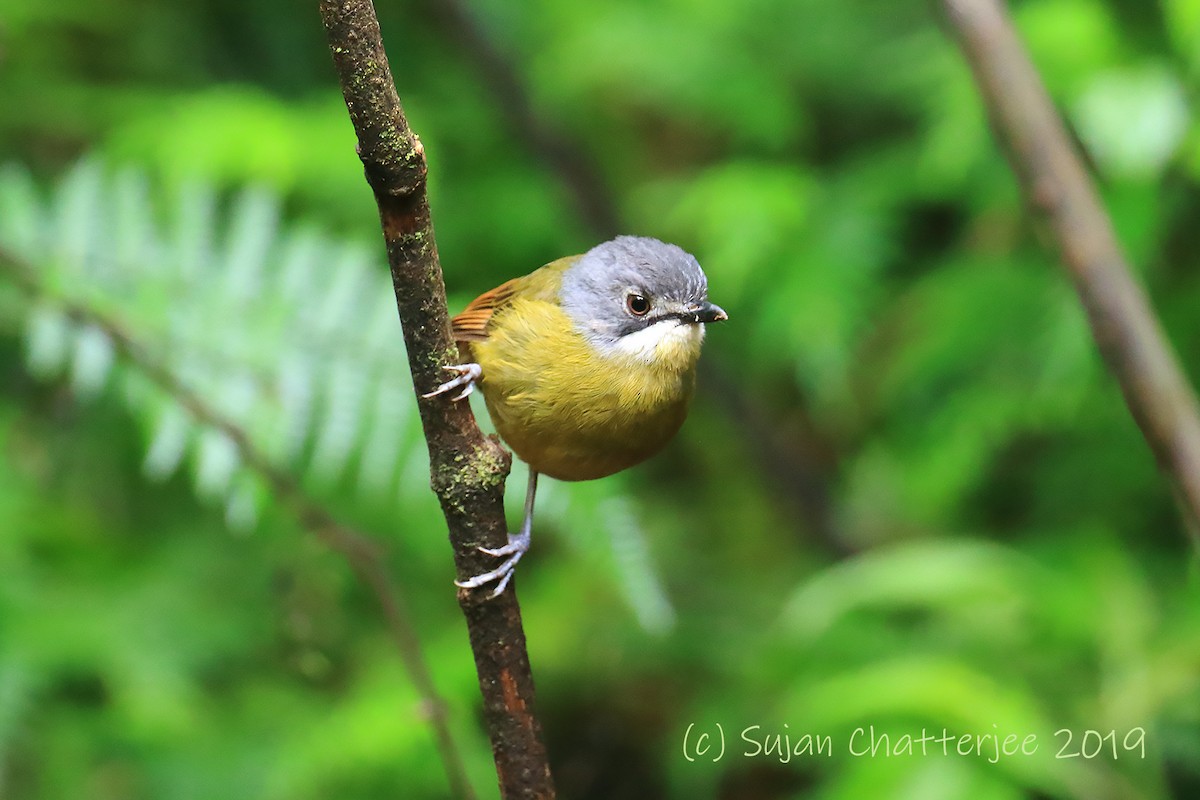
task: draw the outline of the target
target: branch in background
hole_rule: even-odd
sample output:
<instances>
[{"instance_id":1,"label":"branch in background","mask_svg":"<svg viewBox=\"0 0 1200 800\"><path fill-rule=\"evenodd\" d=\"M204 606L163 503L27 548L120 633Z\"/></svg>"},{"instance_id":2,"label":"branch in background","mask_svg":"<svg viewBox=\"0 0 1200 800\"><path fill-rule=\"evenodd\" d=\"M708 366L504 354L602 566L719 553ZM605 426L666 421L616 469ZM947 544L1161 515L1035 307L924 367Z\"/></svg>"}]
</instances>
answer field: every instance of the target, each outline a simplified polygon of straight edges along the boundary
<instances>
[{"instance_id":1,"label":"branch in background","mask_svg":"<svg viewBox=\"0 0 1200 800\"><path fill-rule=\"evenodd\" d=\"M420 140L409 129L393 80L371 0L319 0L320 11L369 184L377 201L414 386L431 388L443 381L443 365L458 361L450 333L443 278L437 254L426 191L426 164ZM460 589L458 599L465 616L484 702L484 711L503 798L547 798L555 796L540 724L533 713L534 689L519 609L514 590L488 600L486 593ZM430 455L432 483L445 515L460 580L490 569L478 547L498 547L507 542L502 491L511 459L495 440L482 437L467 404L418 397L418 405Z\"/></svg>"},{"instance_id":2,"label":"branch in background","mask_svg":"<svg viewBox=\"0 0 1200 800\"><path fill-rule=\"evenodd\" d=\"M389 578L382 551L372 539L337 522L325 508L308 496L291 475L277 468L265 454L252 444L247 432L208 403L200 394L191 390L167 366L113 318L83 304L53 294L37 279L35 269L10 253L0 250L0 265L16 285L36 301L53 304L77 324L98 328L111 342L116 352L129 364L148 378L200 423L224 434L235 446L244 465L266 483L282 506L288 508L313 535L346 560L360 581L370 589L383 612L392 639L422 701L435 735L436 744L449 784L459 797L472 797L458 746L449 731L446 707L437 690L421 651L418 638L400 593Z\"/></svg>"},{"instance_id":3,"label":"branch in background","mask_svg":"<svg viewBox=\"0 0 1200 800\"><path fill-rule=\"evenodd\" d=\"M583 221L598 240L605 240L625 230L617 202L588 153L575 141L565 136L537 113L517 68L480 23L465 0L428 0L427 5L450 37L458 41L462 54L474 64L476 73L500 100L499 108L515 135L554 172L572 197ZM802 424L789 436L783 435L760 402L742 389L738 381L712 359L701 359L698 391L739 423L752 451L762 455L764 481L780 495L786 508L794 508L806 532L841 557L852 551L837 529L831 502L831 489L837 470L834 446L820 437L814 425Z\"/></svg>"},{"instance_id":4,"label":"branch in background","mask_svg":"<svg viewBox=\"0 0 1200 800\"><path fill-rule=\"evenodd\" d=\"M1173 485L1195 545L1200 548L1200 415L1194 395L1140 285L1133 278L1107 216L1032 63L998 0L941 0L952 30L973 70L995 130L1020 181L1028 206L1047 221L1057 239L1063 260L1088 315L1094 337L1107 364L1121 386L1127 404L1161 468Z\"/></svg>"},{"instance_id":5,"label":"branch in background","mask_svg":"<svg viewBox=\"0 0 1200 800\"><path fill-rule=\"evenodd\" d=\"M499 111L507 119L516 136L559 176L572 198L582 220L603 241L623 232L615 200L595 164L579 146L538 115L515 67L480 24L474 13L463 0L430 0L426 5L452 39L456 39L462 51L476 66L477 74L496 98Z\"/></svg>"}]
</instances>

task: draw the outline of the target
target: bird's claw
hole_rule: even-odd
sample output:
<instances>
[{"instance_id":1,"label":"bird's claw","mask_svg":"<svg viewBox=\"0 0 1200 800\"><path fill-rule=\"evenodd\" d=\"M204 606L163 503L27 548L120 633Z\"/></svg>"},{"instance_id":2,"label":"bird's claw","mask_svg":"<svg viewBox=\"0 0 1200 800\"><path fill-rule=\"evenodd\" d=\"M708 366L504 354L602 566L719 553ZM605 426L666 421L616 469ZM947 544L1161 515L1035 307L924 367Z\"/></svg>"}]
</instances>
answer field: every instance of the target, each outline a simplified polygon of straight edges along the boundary
<instances>
[{"instance_id":1,"label":"bird's claw","mask_svg":"<svg viewBox=\"0 0 1200 800\"><path fill-rule=\"evenodd\" d=\"M440 385L432 391L421 396L428 399L450 391L460 386L465 387L451 399L457 402L468 397L474 390L476 381L482 376L482 368L476 362L456 365L445 365L443 369L458 373L456 377Z\"/></svg>"},{"instance_id":2,"label":"bird's claw","mask_svg":"<svg viewBox=\"0 0 1200 800\"><path fill-rule=\"evenodd\" d=\"M529 548L531 538L529 532L519 534L510 534L507 545L497 548L478 547L479 552L496 557L507 557L497 568L462 581L454 581L457 586L470 589L479 587L494 581L498 582L495 589L490 593L490 597L497 597L503 592L511 580L519 561Z\"/></svg>"}]
</instances>

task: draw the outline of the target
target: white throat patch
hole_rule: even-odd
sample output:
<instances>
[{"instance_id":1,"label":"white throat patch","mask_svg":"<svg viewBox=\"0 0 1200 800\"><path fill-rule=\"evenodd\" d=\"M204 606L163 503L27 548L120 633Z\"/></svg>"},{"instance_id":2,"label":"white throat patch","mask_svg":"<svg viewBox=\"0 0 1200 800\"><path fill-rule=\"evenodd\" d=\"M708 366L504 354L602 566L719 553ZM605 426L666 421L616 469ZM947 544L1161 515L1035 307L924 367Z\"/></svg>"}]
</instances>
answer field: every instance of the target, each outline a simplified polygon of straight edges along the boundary
<instances>
[{"instance_id":1,"label":"white throat patch","mask_svg":"<svg viewBox=\"0 0 1200 800\"><path fill-rule=\"evenodd\" d=\"M649 364L660 360L685 358L698 348L705 335L705 325L684 323L676 319L664 319L641 330L618 338L613 345L611 353L615 356L623 357Z\"/></svg>"}]
</instances>

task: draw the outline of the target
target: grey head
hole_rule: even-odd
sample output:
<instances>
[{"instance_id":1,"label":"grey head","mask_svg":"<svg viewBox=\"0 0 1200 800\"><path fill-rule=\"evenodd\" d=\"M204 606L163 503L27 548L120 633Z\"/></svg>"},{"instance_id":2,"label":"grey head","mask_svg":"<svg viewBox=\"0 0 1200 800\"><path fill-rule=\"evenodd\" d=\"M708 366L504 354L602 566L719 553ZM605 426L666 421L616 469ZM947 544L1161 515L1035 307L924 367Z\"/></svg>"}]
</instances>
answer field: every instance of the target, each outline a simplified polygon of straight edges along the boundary
<instances>
[{"instance_id":1,"label":"grey head","mask_svg":"<svg viewBox=\"0 0 1200 800\"><path fill-rule=\"evenodd\" d=\"M607 348L613 346L622 338L661 323L673 325L709 323L728 319L724 311L708 301L706 276L695 258L680 247L647 237L619 236L588 251L564 274L560 294L561 304L581 333L595 344Z\"/></svg>"}]
</instances>

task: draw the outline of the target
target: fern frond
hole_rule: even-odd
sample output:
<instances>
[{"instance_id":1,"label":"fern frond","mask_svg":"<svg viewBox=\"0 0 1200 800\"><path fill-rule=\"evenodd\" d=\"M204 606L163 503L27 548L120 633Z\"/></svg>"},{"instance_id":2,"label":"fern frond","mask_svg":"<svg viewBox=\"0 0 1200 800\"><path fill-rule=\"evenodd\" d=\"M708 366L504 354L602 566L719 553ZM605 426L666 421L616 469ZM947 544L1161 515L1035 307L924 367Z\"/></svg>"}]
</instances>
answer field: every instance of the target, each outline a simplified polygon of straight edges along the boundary
<instances>
[{"instance_id":1,"label":"fern frond","mask_svg":"<svg viewBox=\"0 0 1200 800\"><path fill-rule=\"evenodd\" d=\"M25 314L26 350L30 371L45 378L65 376L76 393L86 397L107 388L116 388L147 429L146 475L161 480L187 467L198 496L225 504L229 521L252 527L262 495L229 433L204 425L180 399L127 370L114 369L114 342L101 327L71 319L70 307L93 308L140 345L177 380L243 432L280 468L306 476L315 487L332 486L355 474L365 495L380 499L392 491L397 466L412 457L415 409L387 275L359 245L339 242L308 229L282 230L278 199L263 190L250 188L223 204L211 188L193 184L182 187L165 213L145 178L129 170L113 174L94 162L77 165L48 197L40 198L29 175L15 166L0 172L0 245L32 264L45 297ZM369 443L370 465L361 465Z\"/></svg>"}]
</instances>

